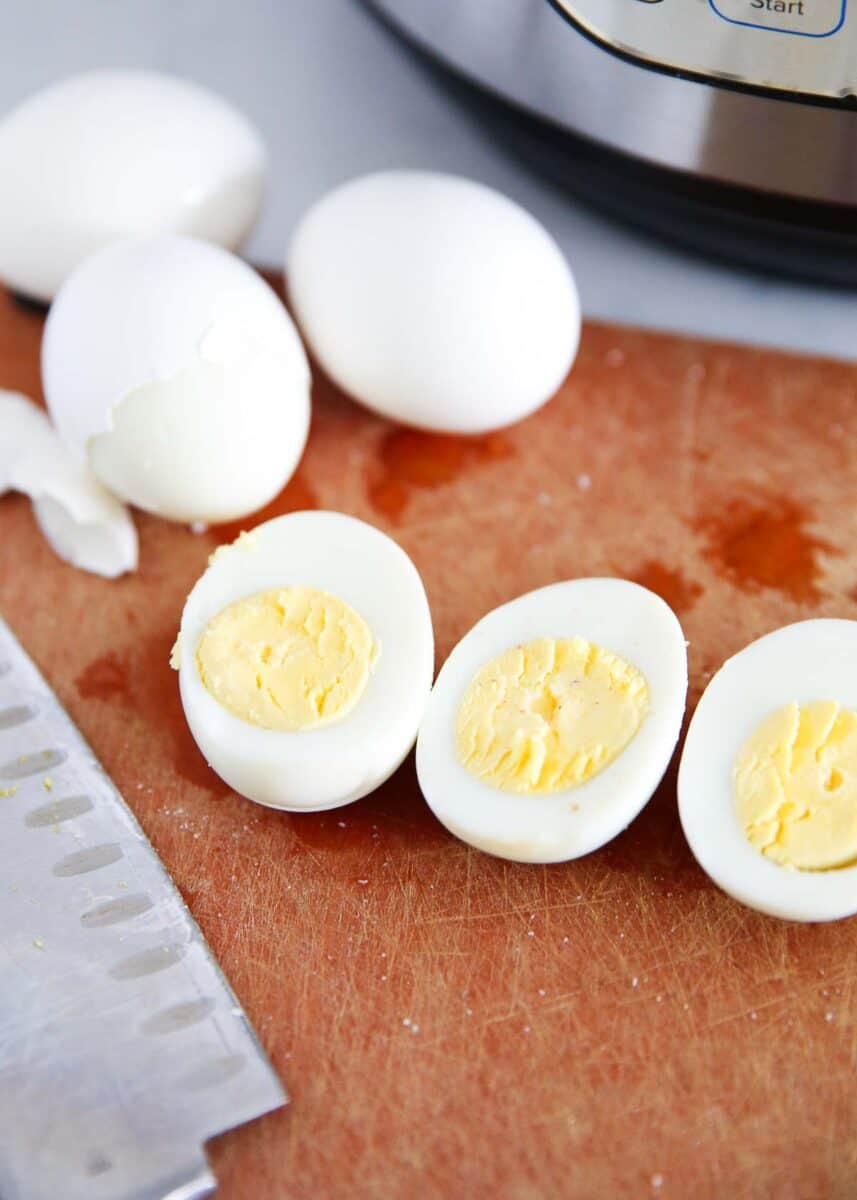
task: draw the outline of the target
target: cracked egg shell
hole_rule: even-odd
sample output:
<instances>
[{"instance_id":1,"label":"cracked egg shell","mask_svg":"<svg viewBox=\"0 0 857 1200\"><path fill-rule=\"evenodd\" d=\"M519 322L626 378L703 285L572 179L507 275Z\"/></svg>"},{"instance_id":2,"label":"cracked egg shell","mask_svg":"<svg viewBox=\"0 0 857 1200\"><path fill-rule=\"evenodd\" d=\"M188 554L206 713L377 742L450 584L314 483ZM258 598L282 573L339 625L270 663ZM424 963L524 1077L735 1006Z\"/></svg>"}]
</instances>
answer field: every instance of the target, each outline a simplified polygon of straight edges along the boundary
<instances>
[{"instance_id":1,"label":"cracked egg shell","mask_svg":"<svg viewBox=\"0 0 857 1200\"><path fill-rule=\"evenodd\" d=\"M30 497L36 522L54 552L64 561L79 568L111 579L137 568L139 540L129 511L99 483L86 463L75 458L60 440L44 411L23 395L0 390L0 497L8 490L15 490Z\"/></svg>"}]
</instances>

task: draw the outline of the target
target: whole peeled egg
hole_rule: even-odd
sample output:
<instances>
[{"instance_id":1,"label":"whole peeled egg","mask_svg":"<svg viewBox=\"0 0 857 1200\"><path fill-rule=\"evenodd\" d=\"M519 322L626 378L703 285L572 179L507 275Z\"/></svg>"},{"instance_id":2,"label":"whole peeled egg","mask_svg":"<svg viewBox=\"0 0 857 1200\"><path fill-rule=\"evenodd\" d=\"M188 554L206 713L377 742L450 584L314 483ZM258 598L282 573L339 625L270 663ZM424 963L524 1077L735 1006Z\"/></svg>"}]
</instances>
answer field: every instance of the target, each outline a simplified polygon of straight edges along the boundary
<instances>
[{"instance_id":1,"label":"whole peeled egg","mask_svg":"<svg viewBox=\"0 0 857 1200\"><path fill-rule=\"evenodd\" d=\"M420 171L388 171L356 179L331 192L312 207L295 231L287 256L288 291L297 319L315 356L332 379L352 397L385 416L416 427L458 433L479 433L506 426L531 414L555 393L575 359L580 335L580 307L574 279L558 246L534 217L502 194L465 178Z\"/></svg>"},{"instance_id":2,"label":"whole peeled egg","mask_svg":"<svg viewBox=\"0 0 857 1200\"><path fill-rule=\"evenodd\" d=\"M223 249L189 238L164 235L116 242L87 259L67 279L50 310L42 343L42 376L47 404L60 436L80 457L87 457L98 479L116 495L146 510L174 520L209 523L239 518L260 508L276 495L292 475L305 445L309 421L310 370L298 334L280 299L255 271Z\"/></svg>"},{"instance_id":3,"label":"whole peeled egg","mask_svg":"<svg viewBox=\"0 0 857 1200\"><path fill-rule=\"evenodd\" d=\"M0 120L0 276L10 288L48 302L78 263L105 244L119 238L163 232L185 233L235 250L246 238L257 218L263 196L267 166L265 149L254 127L227 102L196 84L163 74L132 70L95 71L64 80L33 95Z\"/></svg>"},{"instance_id":4,"label":"whole peeled egg","mask_svg":"<svg viewBox=\"0 0 857 1200\"><path fill-rule=\"evenodd\" d=\"M212 767L236 792L265 805L290 811L314 811L338 807L368 794L394 772L413 745L430 691L433 667L433 634L429 607L420 576L407 554L387 535L360 520L332 511L296 512L267 521L216 552L187 598L171 663L178 672L182 704L193 738Z\"/></svg>"}]
</instances>

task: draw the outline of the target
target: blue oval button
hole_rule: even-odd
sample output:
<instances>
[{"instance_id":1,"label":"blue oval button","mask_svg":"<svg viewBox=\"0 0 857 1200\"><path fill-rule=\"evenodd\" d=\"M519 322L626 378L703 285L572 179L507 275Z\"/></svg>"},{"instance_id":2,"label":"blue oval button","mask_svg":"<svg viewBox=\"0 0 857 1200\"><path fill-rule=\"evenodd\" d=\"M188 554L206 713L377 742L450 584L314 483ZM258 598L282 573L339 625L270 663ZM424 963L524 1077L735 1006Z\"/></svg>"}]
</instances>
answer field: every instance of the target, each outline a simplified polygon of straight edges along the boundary
<instances>
[{"instance_id":1,"label":"blue oval button","mask_svg":"<svg viewBox=\"0 0 857 1200\"><path fill-rule=\"evenodd\" d=\"M721 18L731 23L761 30L815 38L822 38L831 36L840 30L845 21L847 0L709 0L712 10Z\"/></svg>"}]
</instances>

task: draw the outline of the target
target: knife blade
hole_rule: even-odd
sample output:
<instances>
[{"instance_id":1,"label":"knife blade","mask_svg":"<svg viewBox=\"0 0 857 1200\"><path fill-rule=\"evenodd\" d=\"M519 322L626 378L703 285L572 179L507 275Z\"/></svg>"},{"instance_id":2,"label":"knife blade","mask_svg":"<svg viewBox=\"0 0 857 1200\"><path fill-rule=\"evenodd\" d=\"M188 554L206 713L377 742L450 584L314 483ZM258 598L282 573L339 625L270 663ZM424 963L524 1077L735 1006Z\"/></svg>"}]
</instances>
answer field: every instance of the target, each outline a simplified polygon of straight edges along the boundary
<instances>
[{"instance_id":1,"label":"knife blade","mask_svg":"<svg viewBox=\"0 0 857 1200\"><path fill-rule=\"evenodd\" d=\"M8 1200L195 1200L216 1187L203 1147L211 1137L281 1106L288 1100L243 1011L182 898L134 816L32 661L0 618L0 896L0 1198Z\"/></svg>"}]
</instances>

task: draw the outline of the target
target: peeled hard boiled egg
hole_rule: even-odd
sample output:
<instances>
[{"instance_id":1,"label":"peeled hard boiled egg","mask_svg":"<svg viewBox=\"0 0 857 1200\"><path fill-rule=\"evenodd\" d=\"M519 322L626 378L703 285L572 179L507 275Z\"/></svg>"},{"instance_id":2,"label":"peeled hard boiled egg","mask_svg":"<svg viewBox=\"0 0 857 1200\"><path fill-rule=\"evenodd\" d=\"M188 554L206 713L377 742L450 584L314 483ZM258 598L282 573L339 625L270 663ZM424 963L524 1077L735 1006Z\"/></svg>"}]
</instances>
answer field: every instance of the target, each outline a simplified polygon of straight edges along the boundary
<instances>
[{"instance_id":1,"label":"peeled hard boiled egg","mask_svg":"<svg viewBox=\"0 0 857 1200\"><path fill-rule=\"evenodd\" d=\"M234 107L198 85L162 74L129 70L91 72L62 81L32 96L0 121L0 277L12 288L37 299L50 300L73 269L88 255L117 238L164 232L186 233L234 249L242 243L256 220L262 200L267 158L258 133Z\"/></svg>"},{"instance_id":2,"label":"peeled hard boiled egg","mask_svg":"<svg viewBox=\"0 0 857 1200\"><path fill-rule=\"evenodd\" d=\"M429 607L420 577L406 553L384 533L354 518L331 512L300 512L270 520L216 552L186 601L173 662L178 671L182 702L191 733L209 764L235 791L262 804L291 811L325 810L349 803L369 793L395 771L413 745L430 690L433 667L433 635Z\"/></svg>"},{"instance_id":3,"label":"peeled hard boiled egg","mask_svg":"<svg viewBox=\"0 0 857 1200\"><path fill-rule=\"evenodd\" d=\"M687 686L686 643L676 616L660 598L635 583L614 579L579 579L542 587L496 609L477 623L455 647L435 683L417 743L417 771L422 792L437 818L455 835L481 850L520 862L547 863L576 858L600 847L624 829L649 800L667 768L681 729Z\"/></svg>"},{"instance_id":4,"label":"peeled hard boiled egg","mask_svg":"<svg viewBox=\"0 0 857 1200\"><path fill-rule=\"evenodd\" d=\"M289 292L300 326L319 362L336 383L357 400L384 415L415 427L460 433L484 432L516 422L541 406L559 387L576 357L580 331L580 307L574 280L557 244L530 214L500 193L467 179L421 171L390 171L359 178L336 189L311 208L296 230L287 257Z\"/></svg>"},{"instance_id":5,"label":"peeled hard boiled egg","mask_svg":"<svg viewBox=\"0 0 857 1200\"><path fill-rule=\"evenodd\" d=\"M239 518L265 505L288 481L302 454L308 432L310 375L306 357L293 323L273 290L247 265L221 248L188 238L166 235L114 243L82 263L64 284L49 313L42 345L42 375L47 404L61 437L82 458L87 458L99 479L118 496L151 512L180 521L218 522Z\"/></svg>"},{"instance_id":6,"label":"peeled hard boiled egg","mask_svg":"<svg viewBox=\"0 0 857 1200\"><path fill-rule=\"evenodd\" d=\"M740 902L773 916L802 921L829 921L857 913L857 621L818 619L790 625L759 639L727 661L708 684L691 721L679 771L679 811L685 834L695 857L714 882Z\"/></svg>"}]
</instances>

